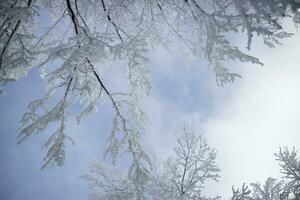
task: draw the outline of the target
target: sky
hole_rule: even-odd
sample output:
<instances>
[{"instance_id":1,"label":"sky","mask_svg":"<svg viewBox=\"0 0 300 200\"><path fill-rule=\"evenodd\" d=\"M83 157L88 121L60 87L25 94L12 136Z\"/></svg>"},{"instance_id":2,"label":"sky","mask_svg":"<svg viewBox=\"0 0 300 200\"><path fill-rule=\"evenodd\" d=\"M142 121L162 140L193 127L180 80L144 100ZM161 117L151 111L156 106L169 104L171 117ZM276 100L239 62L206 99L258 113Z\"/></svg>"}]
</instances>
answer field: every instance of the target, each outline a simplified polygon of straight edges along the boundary
<instances>
[{"instance_id":1,"label":"sky","mask_svg":"<svg viewBox=\"0 0 300 200\"><path fill-rule=\"evenodd\" d=\"M282 146L295 147L300 150L300 125L299 121L300 107L300 67L299 46L300 36L297 32L294 37L284 40L283 45L273 49L266 47L259 42L255 42L250 53L260 58L264 63L263 67L249 64L235 63L234 67L243 77L224 87L218 87L215 82L213 73L201 62L197 63L192 67L187 67L176 51L172 53L159 49L152 55L153 90L149 96L143 99L143 105L148 114L151 121L142 138L146 149L155 153L165 159L171 154L177 138L181 135L184 124L191 124L197 132L204 134L207 138L210 145L218 151L217 158L217 163L221 169L221 177L219 182L209 182L205 190L206 194L221 195L226 199L230 197L232 185L241 186L243 182L249 183L259 181L263 181L269 176L280 178L279 169L273 154ZM34 200L41 199L46 200L59 199L87 199L89 190L86 183L79 176L88 173L88 162L95 158L100 158L103 154L106 137L110 129L111 114L109 104L104 104L94 116L90 117L78 127L75 122L74 117L68 120L67 132L74 138L76 145L67 145L67 157L64 166L47 170L41 170L42 159L46 152L41 148L53 126L44 133L31 137L21 145L17 145L19 121L29 102L42 97L45 89L44 83L38 76L37 70L32 70L26 78L10 84L5 87L6 94L0 97L0 132L1 136L0 145L0 199L10 200L29 199ZM118 83L119 77L115 77L114 84ZM247 42L240 40L242 45Z\"/></svg>"}]
</instances>

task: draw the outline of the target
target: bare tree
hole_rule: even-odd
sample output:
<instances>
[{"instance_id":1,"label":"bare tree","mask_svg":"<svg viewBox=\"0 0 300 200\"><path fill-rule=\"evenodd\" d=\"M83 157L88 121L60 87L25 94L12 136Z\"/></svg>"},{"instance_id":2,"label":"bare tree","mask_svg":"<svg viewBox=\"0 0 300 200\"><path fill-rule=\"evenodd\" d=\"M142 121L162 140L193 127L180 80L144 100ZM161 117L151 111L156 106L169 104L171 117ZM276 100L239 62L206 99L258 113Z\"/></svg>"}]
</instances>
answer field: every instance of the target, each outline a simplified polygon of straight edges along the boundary
<instances>
[{"instance_id":1,"label":"bare tree","mask_svg":"<svg viewBox=\"0 0 300 200\"><path fill-rule=\"evenodd\" d=\"M148 64L150 60L148 52L160 46L169 49L172 45L172 41L178 41L186 55L198 59L206 59L216 75L217 84L222 85L233 81L241 75L231 71L225 64L229 61L235 60L257 64L263 64L258 58L248 55L232 44L228 34L245 32L247 36L247 48L250 49L252 40L255 35L262 38L265 44L271 47L279 43L281 39L292 35L283 30L282 26L284 18L292 18L296 25L300 23L299 10L300 4L298 0L147 0L140 1L130 0L40 0L1 0L0 5L0 80L2 84L17 80L24 76L34 67L40 67L41 77L46 77L47 87L47 93L44 98L35 101L29 104L28 111L21 120L20 137L21 141L35 133L43 132L50 123L58 123L58 128L44 145L48 150L43 166L62 165L65 158L65 152L64 148L66 141L70 136L65 133L65 128L69 107L77 101L83 102L81 113L78 113L78 122L95 112L99 104L105 100L110 101L114 114L111 133L109 137L107 152L111 154L114 159L122 147L126 148L137 161L142 151L139 140L140 132L145 126L147 118L139 102L140 97L148 94L151 89L151 71ZM116 62L120 60L126 60L127 75L130 85L129 91L111 91L108 86L114 77L103 77L104 69L108 62ZM46 23L39 18L44 12L53 20ZM47 27L45 31L41 31L40 24ZM64 94L57 101L60 91Z\"/></svg>"},{"instance_id":2,"label":"bare tree","mask_svg":"<svg viewBox=\"0 0 300 200\"><path fill-rule=\"evenodd\" d=\"M216 151L210 148L203 135L196 135L192 129L184 128L184 135L177 140L177 147L174 148L175 155L171 157L164 163L163 167L159 167L159 165L151 165L153 166L148 172L148 174L143 174L138 176L138 179L130 173L128 175L120 173L116 173L113 175L112 171L105 171L101 163L103 162L93 162L91 166L91 174L84 177L89 183L94 192L92 192L92 199L140 199L163 200L185 200L211 199L204 196L202 191L206 181L210 179L216 181L218 180L220 171L215 162L216 155ZM215 197L214 200L220 197ZM96 190L101 192L95 192Z\"/></svg>"},{"instance_id":3,"label":"bare tree","mask_svg":"<svg viewBox=\"0 0 300 200\"><path fill-rule=\"evenodd\" d=\"M192 129L185 127L183 131L184 135L177 140L177 147L174 148L175 156L169 158L165 165L165 170L159 178L158 180L159 190L163 190L159 193L162 195L159 199L205 199L202 190L206 181L210 179L216 181L218 180L220 171L215 162L216 155L216 151L209 146L205 138L201 135L196 135Z\"/></svg>"}]
</instances>

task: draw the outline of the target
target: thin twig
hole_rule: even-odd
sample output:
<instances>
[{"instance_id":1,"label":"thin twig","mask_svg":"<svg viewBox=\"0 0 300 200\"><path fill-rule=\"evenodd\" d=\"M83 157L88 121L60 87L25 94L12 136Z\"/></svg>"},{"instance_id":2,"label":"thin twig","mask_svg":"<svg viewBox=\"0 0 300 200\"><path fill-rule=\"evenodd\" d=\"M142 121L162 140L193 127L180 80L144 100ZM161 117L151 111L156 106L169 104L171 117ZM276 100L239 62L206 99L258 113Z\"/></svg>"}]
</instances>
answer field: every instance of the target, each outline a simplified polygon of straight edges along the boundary
<instances>
[{"instance_id":1,"label":"thin twig","mask_svg":"<svg viewBox=\"0 0 300 200\"><path fill-rule=\"evenodd\" d=\"M115 22L111 19L110 15L107 13L107 18L114 27L116 32L118 36L121 41L122 43L123 41L123 39L119 32L119 29ZM102 4L102 5L104 12L107 12L107 9L105 5L104 0L101 0Z\"/></svg>"},{"instance_id":2,"label":"thin twig","mask_svg":"<svg viewBox=\"0 0 300 200\"><path fill-rule=\"evenodd\" d=\"M3 57L7 50L10 44L10 42L11 42L19 27L21 23L21 19L19 19L16 24L13 30L5 44L0 55L0 70L2 67ZM27 7L29 7L31 5L32 1L33 0L28 0Z\"/></svg>"}]
</instances>

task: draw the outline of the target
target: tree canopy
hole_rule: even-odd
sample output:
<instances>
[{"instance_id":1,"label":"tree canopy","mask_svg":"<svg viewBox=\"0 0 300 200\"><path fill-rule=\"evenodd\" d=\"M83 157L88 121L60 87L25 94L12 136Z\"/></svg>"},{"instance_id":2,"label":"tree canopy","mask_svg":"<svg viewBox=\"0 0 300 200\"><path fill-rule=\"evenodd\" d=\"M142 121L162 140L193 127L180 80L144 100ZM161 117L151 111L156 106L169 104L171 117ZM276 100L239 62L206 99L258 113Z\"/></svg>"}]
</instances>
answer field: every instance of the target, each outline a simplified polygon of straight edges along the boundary
<instances>
[{"instance_id":1,"label":"tree canopy","mask_svg":"<svg viewBox=\"0 0 300 200\"><path fill-rule=\"evenodd\" d=\"M38 67L47 85L47 92L44 98L36 100L29 104L28 109L21 121L20 134L20 142L35 133L42 133L50 123L58 123L57 128L44 145L48 149L42 168L55 165L62 165L65 158L65 152L64 147L67 139L73 142L70 136L65 133L65 127L69 107L77 101L81 102L81 111L77 117L78 122L95 112L100 103L107 99L111 103L114 114L111 131L107 144L106 154L110 154L114 160L120 149L124 148L132 154L135 163L146 162L148 159L140 144L140 133L145 127L147 116L143 110L139 101L141 97L149 94L152 84L149 52L159 47L169 48L175 43L181 45L189 58L205 59L215 75L217 83L221 86L235 80L240 75L231 71L227 65L228 61L239 61L262 65L260 60L240 50L237 46L233 45L229 35L243 33L247 36L246 47L250 50L252 39L256 36L260 37L266 45L273 47L280 42L282 38L292 36L283 29L283 22L285 18L291 18L296 25L300 22L299 8L300 4L297 0L147 0L140 1L132 0L41 0L5 0L0 2L0 80L3 85L24 77L30 69ZM129 91L111 91L108 85L109 78L104 78L103 73L108 62L116 62L120 60L126 61L125 66L130 87ZM43 12L48 20L40 19Z\"/></svg>"},{"instance_id":2,"label":"tree canopy","mask_svg":"<svg viewBox=\"0 0 300 200\"><path fill-rule=\"evenodd\" d=\"M218 181L220 176L220 170L216 163L216 152L208 143L203 135L195 133L193 129L184 127L182 136L178 138L176 147L174 149L174 154L162 163L152 160L153 165L147 174L139 175L138 178L117 168L112 168L102 161L93 160L90 164L90 174L83 176L89 185L91 190L91 199L116 200L140 200L144 199L151 200L217 200L225 198L220 196L206 197L204 190L208 180ZM295 149L290 150L286 147L278 149L280 150L274 155L279 164L283 176L281 180L270 177L263 183L251 183L249 187L244 183L241 188L232 187L232 193L231 200L298 200L300 197L300 162Z\"/></svg>"}]
</instances>

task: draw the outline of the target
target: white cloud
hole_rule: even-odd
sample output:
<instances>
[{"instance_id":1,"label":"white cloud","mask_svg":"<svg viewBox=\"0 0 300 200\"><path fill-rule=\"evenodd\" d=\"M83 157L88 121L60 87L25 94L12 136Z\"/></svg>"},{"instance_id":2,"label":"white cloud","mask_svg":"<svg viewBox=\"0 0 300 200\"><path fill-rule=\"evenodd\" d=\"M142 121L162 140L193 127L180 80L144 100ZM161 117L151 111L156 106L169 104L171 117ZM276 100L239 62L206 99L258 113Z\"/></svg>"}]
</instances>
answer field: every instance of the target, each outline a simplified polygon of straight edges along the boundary
<instances>
[{"instance_id":1,"label":"white cloud","mask_svg":"<svg viewBox=\"0 0 300 200\"><path fill-rule=\"evenodd\" d=\"M225 88L218 88L204 80L210 91L206 91L201 95L210 95L208 100L212 102L211 112L192 104L194 110L188 112L182 112L174 102L163 101L160 96L154 96L146 101L152 123L148 132L145 137L147 143L154 147L158 155L164 157L171 152L181 127L185 121L192 122L198 131L203 133L207 136L209 141L218 151L218 163L221 169L221 178L219 183L209 183L207 193L214 195L218 194L228 198L231 194L231 185L241 186L244 182L248 183L265 180L269 176L280 178L279 169L274 156L280 146L294 146L300 150L300 67L299 44L300 36L298 35L285 41L283 45L273 49L260 45L254 44L255 55L259 55L265 65L262 67L249 64L241 64L243 77L232 85ZM174 79L179 75L171 74Z\"/></svg>"},{"instance_id":2,"label":"white cloud","mask_svg":"<svg viewBox=\"0 0 300 200\"><path fill-rule=\"evenodd\" d=\"M279 169L273 154L278 151L279 146L295 147L300 150L300 70L299 44L300 36L298 35L288 40L281 46L275 49L271 49L264 47L260 47L258 52L261 56L265 64L265 66L255 72L251 70L250 74L243 78L240 87L233 91L230 99L220 105L216 114L213 118L209 119L200 126L208 136L210 143L218 149L218 161L222 171L222 177L219 184L214 184L214 189L213 193L217 192L228 197L231 193L230 187L233 185L240 186L245 182L247 183L259 181L264 181L269 175L280 179Z\"/></svg>"}]
</instances>

